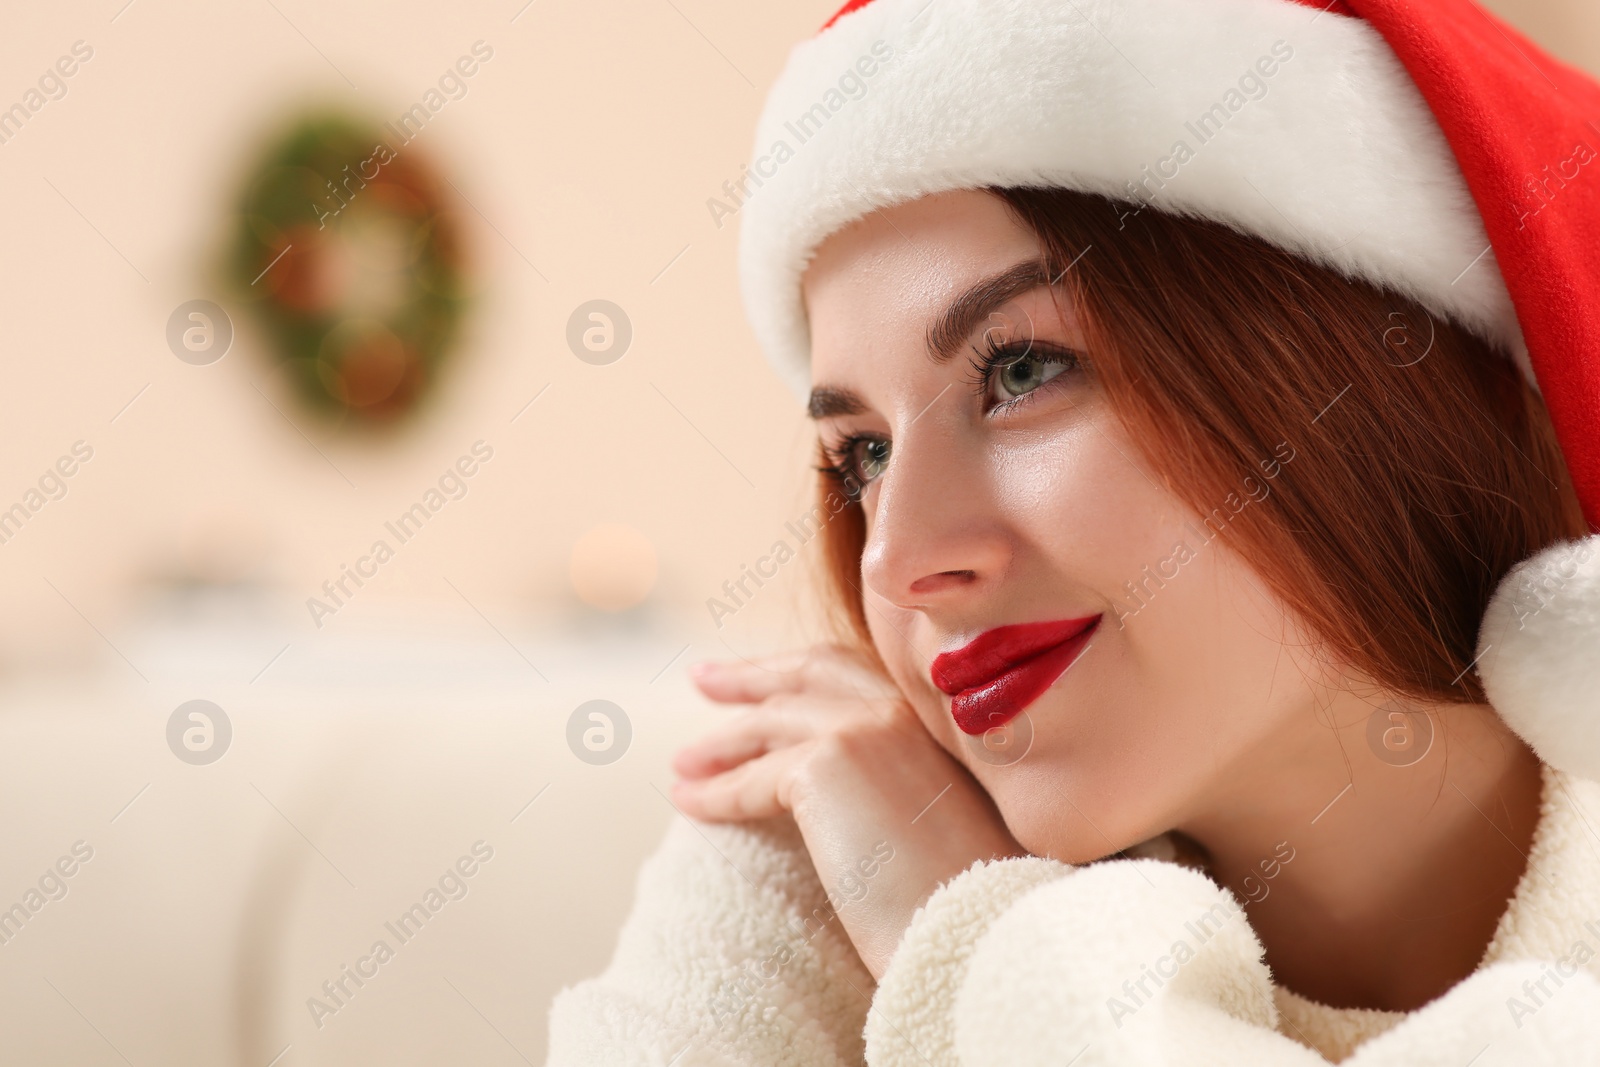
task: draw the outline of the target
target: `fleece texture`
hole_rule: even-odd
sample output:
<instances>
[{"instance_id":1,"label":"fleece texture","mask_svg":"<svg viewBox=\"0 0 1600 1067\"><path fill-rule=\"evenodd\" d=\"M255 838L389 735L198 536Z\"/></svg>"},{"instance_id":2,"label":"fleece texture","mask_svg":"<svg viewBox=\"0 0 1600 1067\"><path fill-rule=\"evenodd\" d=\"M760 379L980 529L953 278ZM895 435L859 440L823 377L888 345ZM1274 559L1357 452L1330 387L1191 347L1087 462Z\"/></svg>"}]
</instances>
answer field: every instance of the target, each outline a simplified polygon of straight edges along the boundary
<instances>
[{"instance_id":1,"label":"fleece texture","mask_svg":"<svg viewBox=\"0 0 1600 1067\"><path fill-rule=\"evenodd\" d=\"M1048 859L1029 857L977 864L948 882L919 912L896 954L901 965L887 973L874 999L876 1010L869 1018L866 1034L868 1062L885 1065L908 1063L954 1061L956 1044L957 995L968 986L970 957L993 923L1033 889L1068 875L1072 868ZM907 1030L919 1035L913 1044Z\"/></svg>"},{"instance_id":2,"label":"fleece texture","mask_svg":"<svg viewBox=\"0 0 1600 1067\"><path fill-rule=\"evenodd\" d=\"M913 919L881 983L875 986L842 933L793 824L785 820L742 826L675 825L641 874L635 906L607 971L558 995L551 1010L550 1067L621 1067L707 1064L902 1067L1126 1067L1145 1064L1294 1067L1340 1062L1352 1067L1563 1067L1600 1060L1600 785L1545 766L1541 814L1525 872L1476 973L1432 1003L1410 1014L1331 1009L1275 986L1239 901L1194 870L1156 859L1112 860L1077 868L1035 857L979 863L938 888Z\"/></svg>"},{"instance_id":3,"label":"fleece texture","mask_svg":"<svg viewBox=\"0 0 1600 1067\"><path fill-rule=\"evenodd\" d=\"M862 1026L875 983L840 927L793 820L786 819L732 826L695 824L679 819L638 875L635 906L622 928L613 960L605 975L561 992L552 1004L548 1064L619 1067L747 1067L844 1067L863 1063Z\"/></svg>"}]
</instances>

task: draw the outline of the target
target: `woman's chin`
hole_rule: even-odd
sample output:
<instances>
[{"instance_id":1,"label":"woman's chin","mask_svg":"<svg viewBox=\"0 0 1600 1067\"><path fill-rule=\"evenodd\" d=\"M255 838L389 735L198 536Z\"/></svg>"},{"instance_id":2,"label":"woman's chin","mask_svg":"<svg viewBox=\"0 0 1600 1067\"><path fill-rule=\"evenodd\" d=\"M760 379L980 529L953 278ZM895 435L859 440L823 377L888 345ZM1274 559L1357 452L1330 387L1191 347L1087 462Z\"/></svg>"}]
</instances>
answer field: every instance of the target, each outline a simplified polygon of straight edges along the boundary
<instances>
[{"instance_id":1,"label":"woman's chin","mask_svg":"<svg viewBox=\"0 0 1600 1067\"><path fill-rule=\"evenodd\" d=\"M1135 829L1125 820L1077 809L1060 794L1048 800L1035 796L1007 798L1002 790L995 798L1010 832L1029 853L1074 865L1081 865L1113 855L1152 836Z\"/></svg>"}]
</instances>

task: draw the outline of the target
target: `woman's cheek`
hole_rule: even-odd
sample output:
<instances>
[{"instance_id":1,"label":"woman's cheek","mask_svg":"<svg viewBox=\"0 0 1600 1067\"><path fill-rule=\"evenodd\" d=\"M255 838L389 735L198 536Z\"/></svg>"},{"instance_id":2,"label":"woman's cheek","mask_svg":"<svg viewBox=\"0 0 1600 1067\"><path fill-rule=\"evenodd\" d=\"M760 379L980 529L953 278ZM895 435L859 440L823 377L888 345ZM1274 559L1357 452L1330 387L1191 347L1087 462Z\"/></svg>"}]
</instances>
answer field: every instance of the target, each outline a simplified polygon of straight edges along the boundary
<instances>
[{"instance_id":1,"label":"woman's cheek","mask_svg":"<svg viewBox=\"0 0 1600 1067\"><path fill-rule=\"evenodd\" d=\"M918 612L901 608L866 589L864 597L868 627L874 646L892 681L910 700L926 722L925 705L940 695L932 684L928 666L939 650L931 644L925 648L918 648L914 643L926 630L926 624Z\"/></svg>"},{"instance_id":2,"label":"woman's cheek","mask_svg":"<svg viewBox=\"0 0 1600 1067\"><path fill-rule=\"evenodd\" d=\"M1120 633L1136 665L1139 704L1155 713L1160 724L1146 720L1141 726L1170 760L1169 771L1175 791L1186 794L1206 788L1208 778L1265 740L1311 695L1301 652L1313 644L1240 556L1227 547L1224 534L1209 534L1198 522L1188 524L1189 553L1171 552L1126 597Z\"/></svg>"},{"instance_id":3,"label":"woman's cheek","mask_svg":"<svg viewBox=\"0 0 1600 1067\"><path fill-rule=\"evenodd\" d=\"M1078 603L1063 603L1063 607L1106 610L1114 622L1118 604L1127 598L1127 584L1139 582L1146 565L1160 562L1183 532L1187 511L1178 500L1158 488L1153 477L1135 462L1133 446L1099 405L1069 409L1050 429L1015 442L996 465L1000 505L1022 536L1044 556L1028 569L1052 575L1063 597L1077 597ZM1086 592L1100 603L1084 602Z\"/></svg>"},{"instance_id":4,"label":"woman's cheek","mask_svg":"<svg viewBox=\"0 0 1600 1067\"><path fill-rule=\"evenodd\" d=\"M1019 517L1055 512L1087 493L1103 492L1108 484L1104 467L1104 435L1098 410L1073 405L1062 398L1034 402L1041 410L1029 413L1030 426L994 432L988 462L996 488L996 498L1008 515Z\"/></svg>"}]
</instances>

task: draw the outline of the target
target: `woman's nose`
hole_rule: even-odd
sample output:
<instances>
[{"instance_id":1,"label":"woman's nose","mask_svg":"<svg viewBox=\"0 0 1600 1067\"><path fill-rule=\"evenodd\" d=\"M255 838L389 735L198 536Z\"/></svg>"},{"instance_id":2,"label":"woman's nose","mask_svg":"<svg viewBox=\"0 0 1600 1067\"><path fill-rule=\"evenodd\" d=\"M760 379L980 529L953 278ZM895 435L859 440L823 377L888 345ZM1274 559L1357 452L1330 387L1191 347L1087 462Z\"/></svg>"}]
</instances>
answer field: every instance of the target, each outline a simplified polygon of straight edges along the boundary
<instances>
[{"instance_id":1,"label":"woman's nose","mask_svg":"<svg viewBox=\"0 0 1600 1067\"><path fill-rule=\"evenodd\" d=\"M993 493L994 485L976 448L962 449L957 441L939 440L930 435L897 444L886 472L882 475L862 557L863 582L878 596L905 609L926 609L976 595L998 584L1010 561L1011 548Z\"/></svg>"}]
</instances>

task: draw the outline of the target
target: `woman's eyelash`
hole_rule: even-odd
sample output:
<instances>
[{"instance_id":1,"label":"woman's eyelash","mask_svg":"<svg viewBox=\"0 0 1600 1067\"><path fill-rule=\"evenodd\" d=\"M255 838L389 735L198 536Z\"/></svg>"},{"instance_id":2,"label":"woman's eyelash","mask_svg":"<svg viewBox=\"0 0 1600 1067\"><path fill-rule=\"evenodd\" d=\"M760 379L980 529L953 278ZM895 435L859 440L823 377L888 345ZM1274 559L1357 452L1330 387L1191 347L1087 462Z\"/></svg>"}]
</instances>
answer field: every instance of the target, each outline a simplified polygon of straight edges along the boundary
<instances>
[{"instance_id":1,"label":"woman's eyelash","mask_svg":"<svg viewBox=\"0 0 1600 1067\"><path fill-rule=\"evenodd\" d=\"M995 371L1002 366L1029 357L1052 363L1063 363L1073 368L1082 362L1079 353L1064 346L1033 340L997 341L992 332L985 334L982 348L973 345L974 357L968 361L973 372L969 380L977 389L986 386Z\"/></svg>"},{"instance_id":2,"label":"woman's eyelash","mask_svg":"<svg viewBox=\"0 0 1600 1067\"><path fill-rule=\"evenodd\" d=\"M997 341L993 333L985 333L982 349L973 345L974 356L969 361L971 372L966 379L980 398L986 398L995 372L1004 366L1022 359L1032 357L1042 362L1064 364L1069 371L1083 367L1083 356L1077 351L1062 345L1034 340ZM1024 398L1017 397L1005 403L1013 403Z\"/></svg>"},{"instance_id":3,"label":"woman's eyelash","mask_svg":"<svg viewBox=\"0 0 1600 1067\"><path fill-rule=\"evenodd\" d=\"M842 489L849 498L854 499L860 496L861 482L859 474L852 467L852 456L858 444L867 439L865 435L852 435L842 439L836 444L823 443L822 448L824 462L816 468L819 473L827 477Z\"/></svg>"}]
</instances>

